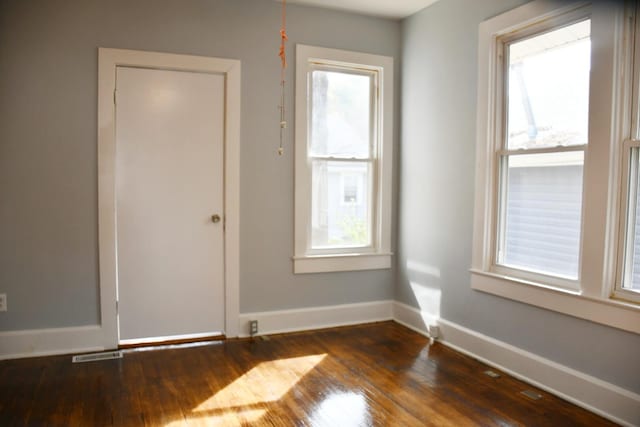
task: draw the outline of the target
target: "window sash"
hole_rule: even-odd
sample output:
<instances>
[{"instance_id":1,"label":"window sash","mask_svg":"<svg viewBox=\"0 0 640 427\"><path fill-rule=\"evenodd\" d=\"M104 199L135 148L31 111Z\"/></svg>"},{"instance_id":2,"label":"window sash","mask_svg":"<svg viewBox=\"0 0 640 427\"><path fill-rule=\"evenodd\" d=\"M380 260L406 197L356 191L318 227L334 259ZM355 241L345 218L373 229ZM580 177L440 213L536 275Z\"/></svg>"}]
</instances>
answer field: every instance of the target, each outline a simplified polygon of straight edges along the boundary
<instances>
[{"instance_id":1,"label":"window sash","mask_svg":"<svg viewBox=\"0 0 640 427\"><path fill-rule=\"evenodd\" d=\"M633 290L624 288L632 283L633 266L635 250L636 219L638 198L640 198L640 186L638 182L640 175L640 140L626 140L623 144L623 169L622 174L624 178L622 187L621 232L619 238L620 253L615 284L612 294L614 298L636 302L640 302L640 291Z\"/></svg>"},{"instance_id":2,"label":"window sash","mask_svg":"<svg viewBox=\"0 0 640 427\"><path fill-rule=\"evenodd\" d=\"M544 22L511 33L498 38L497 42L499 45L498 53L502 62L502 66L498 77L502 83L500 90L503 103L501 107L502 125L500 139L500 147L506 151L515 151L526 150L530 151L543 149L534 148L509 150L508 126L509 110L509 104L508 100L510 81L510 67L511 69L510 47L514 44L547 34L584 21L591 20L591 13L588 7L581 7L570 13L559 15ZM545 148L553 149L562 148L572 149L586 144L575 144L566 146L560 145Z\"/></svg>"},{"instance_id":3,"label":"window sash","mask_svg":"<svg viewBox=\"0 0 640 427\"><path fill-rule=\"evenodd\" d=\"M325 158L333 160L347 159L373 159L378 156L381 134L379 131L380 110L379 83L379 70L352 66L348 66L344 64L333 64L329 61L325 62L312 61L309 65L307 76L308 100L307 108L308 112L307 143L307 157L310 159L318 159ZM370 85L369 91L370 95L369 116L369 137L368 156L350 156L312 155L312 140L311 135L312 131L313 105L313 71L334 72L368 77Z\"/></svg>"},{"instance_id":4,"label":"window sash","mask_svg":"<svg viewBox=\"0 0 640 427\"><path fill-rule=\"evenodd\" d=\"M509 150L505 149L497 150L496 154L500 156L523 155L534 154L559 153L564 152L587 151L586 150L588 146L585 143L584 145L564 146L550 147L546 148Z\"/></svg>"},{"instance_id":5,"label":"window sash","mask_svg":"<svg viewBox=\"0 0 640 427\"><path fill-rule=\"evenodd\" d=\"M633 80L631 83L632 100L631 109L631 115L632 119L631 124L631 139L640 140L640 76L638 75L640 68L640 17L638 16L640 13L640 3L636 3L636 6L627 12L631 16L634 21L631 30L633 34L633 51L629 52L632 56L632 68Z\"/></svg>"},{"instance_id":6,"label":"window sash","mask_svg":"<svg viewBox=\"0 0 640 427\"><path fill-rule=\"evenodd\" d=\"M379 83L379 70L360 67L315 60L310 62L307 74L308 88L308 116L307 159L310 178L309 183L313 182L313 169L311 165L315 162L325 162L366 163L370 165L370 172L367 179L368 189L368 230L370 238L368 245L338 245L322 247L313 247L312 228L311 219L307 228L306 253L311 256L316 255L363 253L375 253L379 240L378 231L378 198L379 188L377 184L379 173L378 167L379 163L377 158L379 151L381 132L379 132L380 122L380 101L378 89ZM369 77L370 87L369 126L369 156L343 156L311 154L311 135L313 111L313 71L323 71L365 76ZM309 212L313 211L313 194L309 199ZM309 192L314 192L312 187Z\"/></svg>"},{"instance_id":7,"label":"window sash","mask_svg":"<svg viewBox=\"0 0 640 427\"><path fill-rule=\"evenodd\" d=\"M313 247L312 234L312 222L310 219L309 224L307 244L307 253L310 255L322 255L359 252L357 253L364 253L375 252L377 246L378 238L376 231L378 228L378 215L376 207L378 205L377 168L377 163L376 159L360 159L336 158L329 156L309 156L310 162L310 166L314 162L327 162L360 163L369 165L369 172L365 182L365 188L362 190L368 192L368 213L367 218L369 237L370 235L369 244L365 245L340 245L317 247ZM310 205L310 212L313 212L313 195L309 199ZM337 195L342 196L341 190L339 190ZM313 187L310 191L313 192ZM313 182L312 176L311 182Z\"/></svg>"},{"instance_id":8,"label":"window sash","mask_svg":"<svg viewBox=\"0 0 640 427\"><path fill-rule=\"evenodd\" d=\"M636 303L640 303L640 291L624 288L632 283L633 266L635 251L635 245L637 202L640 197L640 185L638 180L640 176L640 77L637 72L640 68L640 20L637 15L640 11L640 3L627 9L627 13L633 21L630 30L633 35L632 48L627 50L626 54L631 56L632 81L630 82L631 96L629 101L631 117L628 128L630 137L622 143L621 197L620 222L620 231L618 237L618 261L615 281L611 294L612 298Z\"/></svg>"},{"instance_id":9,"label":"window sash","mask_svg":"<svg viewBox=\"0 0 640 427\"><path fill-rule=\"evenodd\" d=\"M507 220L508 166L509 157L520 155L528 155L558 153L575 153L582 152L584 161L587 146L561 147L557 149L549 148L534 150L523 150L505 151L501 150L496 153L495 161L497 171L496 212L493 253L491 271L497 273L530 281L542 283L559 288L574 291L579 289L582 257L582 231L584 219L584 202L581 207L579 250L578 255L578 270L576 279L561 275L507 264L504 260L506 254ZM584 173L583 173L581 191L584 196Z\"/></svg>"}]
</instances>

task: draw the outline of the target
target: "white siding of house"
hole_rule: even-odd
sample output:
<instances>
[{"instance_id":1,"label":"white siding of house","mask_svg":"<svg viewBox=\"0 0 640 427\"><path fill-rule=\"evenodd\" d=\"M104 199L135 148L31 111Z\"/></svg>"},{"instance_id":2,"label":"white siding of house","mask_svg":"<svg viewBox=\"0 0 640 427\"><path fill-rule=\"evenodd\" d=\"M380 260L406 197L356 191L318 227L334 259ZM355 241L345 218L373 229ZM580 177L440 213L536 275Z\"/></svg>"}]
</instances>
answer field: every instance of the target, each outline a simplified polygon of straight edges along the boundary
<instances>
[{"instance_id":1,"label":"white siding of house","mask_svg":"<svg viewBox=\"0 0 640 427\"><path fill-rule=\"evenodd\" d=\"M579 253L581 222L582 190L582 175L583 167L579 165L565 166L519 167L509 169L506 215L506 235L504 264L530 270L577 278L579 266Z\"/></svg>"}]
</instances>

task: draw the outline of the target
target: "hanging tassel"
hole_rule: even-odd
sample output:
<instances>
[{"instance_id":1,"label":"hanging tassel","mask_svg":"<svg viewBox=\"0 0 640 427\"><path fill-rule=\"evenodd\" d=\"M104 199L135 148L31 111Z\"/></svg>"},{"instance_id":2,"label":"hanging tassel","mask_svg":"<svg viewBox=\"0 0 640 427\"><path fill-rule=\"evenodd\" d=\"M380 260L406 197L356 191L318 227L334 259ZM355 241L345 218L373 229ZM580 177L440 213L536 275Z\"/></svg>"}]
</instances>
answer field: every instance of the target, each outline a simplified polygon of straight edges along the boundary
<instances>
[{"instance_id":1,"label":"hanging tassel","mask_svg":"<svg viewBox=\"0 0 640 427\"><path fill-rule=\"evenodd\" d=\"M287 66L285 45L288 38L286 31L286 0L282 0L282 23L280 33L281 42L278 56L281 58L281 74L280 78L281 96L279 110L280 108L280 144L278 149L278 153L281 157L284 152L284 142L286 134L287 123L285 117L286 110L285 109L285 74Z\"/></svg>"}]
</instances>

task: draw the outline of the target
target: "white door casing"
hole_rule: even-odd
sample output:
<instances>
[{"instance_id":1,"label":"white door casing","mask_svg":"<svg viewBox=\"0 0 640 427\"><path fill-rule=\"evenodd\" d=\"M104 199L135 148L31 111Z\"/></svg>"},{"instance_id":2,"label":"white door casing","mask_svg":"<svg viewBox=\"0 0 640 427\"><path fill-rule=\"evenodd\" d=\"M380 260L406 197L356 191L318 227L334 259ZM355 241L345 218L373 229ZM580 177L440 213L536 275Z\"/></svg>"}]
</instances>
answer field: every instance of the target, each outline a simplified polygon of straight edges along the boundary
<instances>
[{"instance_id":1,"label":"white door casing","mask_svg":"<svg viewBox=\"0 0 640 427\"><path fill-rule=\"evenodd\" d=\"M165 338L192 337L196 334L219 335L224 334L224 234L222 221L212 222L212 215L222 216L223 211L224 76L217 74L117 66L116 78L116 211L118 322L120 344Z\"/></svg>"},{"instance_id":2,"label":"white door casing","mask_svg":"<svg viewBox=\"0 0 640 427\"><path fill-rule=\"evenodd\" d=\"M224 330L228 337L238 336L239 296L238 288L239 276L239 141L240 109L240 61L227 59L116 49L99 48L98 136L98 156L99 226L100 296L102 341L105 348L115 348L118 344L117 309L116 305L118 280L116 210L116 165L115 102L116 74L118 67L126 67L214 74L222 77L225 95L224 100L224 212L220 213L224 220L225 233L224 240Z\"/></svg>"}]
</instances>

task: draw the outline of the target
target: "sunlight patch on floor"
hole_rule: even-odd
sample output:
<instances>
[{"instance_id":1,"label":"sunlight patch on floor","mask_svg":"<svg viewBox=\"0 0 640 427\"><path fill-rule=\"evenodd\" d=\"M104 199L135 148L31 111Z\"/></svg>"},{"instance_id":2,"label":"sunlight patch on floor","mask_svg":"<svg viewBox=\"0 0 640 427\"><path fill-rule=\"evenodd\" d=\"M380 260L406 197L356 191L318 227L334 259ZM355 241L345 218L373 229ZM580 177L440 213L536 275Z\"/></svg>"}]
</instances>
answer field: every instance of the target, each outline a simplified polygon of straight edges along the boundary
<instances>
[{"instance_id":1,"label":"sunlight patch on floor","mask_svg":"<svg viewBox=\"0 0 640 427\"><path fill-rule=\"evenodd\" d=\"M322 354L262 362L247 372L223 389L195 408L194 412L233 407L240 407L279 400L305 375L325 358L327 354Z\"/></svg>"},{"instance_id":2,"label":"sunlight patch on floor","mask_svg":"<svg viewBox=\"0 0 640 427\"><path fill-rule=\"evenodd\" d=\"M327 354L321 354L291 358L274 360L260 363L227 386L196 407L187 419L170 422L164 427L175 427L185 425L227 426L238 426L254 423L264 416L267 410L262 407L267 403L278 401L308 373L312 370L325 358Z\"/></svg>"}]
</instances>

